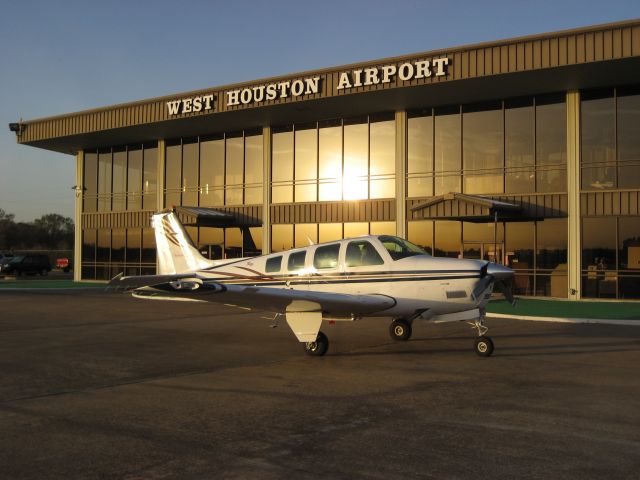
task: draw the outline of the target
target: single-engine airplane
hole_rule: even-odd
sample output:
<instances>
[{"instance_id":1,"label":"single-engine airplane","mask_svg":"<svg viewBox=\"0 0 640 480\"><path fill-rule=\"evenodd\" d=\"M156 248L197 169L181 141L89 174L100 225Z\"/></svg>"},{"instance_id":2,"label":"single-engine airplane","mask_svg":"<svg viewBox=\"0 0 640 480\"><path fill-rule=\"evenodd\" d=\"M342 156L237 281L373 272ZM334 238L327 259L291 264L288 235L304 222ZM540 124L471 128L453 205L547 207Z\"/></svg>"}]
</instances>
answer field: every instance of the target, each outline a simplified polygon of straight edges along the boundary
<instances>
[{"instance_id":1,"label":"single-engine airplane","mask_svg":"<svg viewBox=\"0 0 640 480\"><path fill-rule=\"evenodd\" d=\"M490 356L494 348L492 340L485 335L488 329L484 323L486 305L495 286L513 303L508 283L514 273L510 268L482 260L441 258L433 257L419 247L403 239L387 235L372 235L333 241L250 258L218 260L208 260L199 253L173 209L153 215L158 260L159 274L143 276L117 276L110 281L109 287L131 291L135 298L212 302L275 313L274 324L283 316L308 355L321 356L326 353L329 343L327 336L320 330L322 321L354 321L364 317L389 317L393 319L389 331L392 339L402 341L411 338L413 321L419 319L435 322L468 321L478 332L473 348L479 356Z\"/></svg>"}]
</instances>

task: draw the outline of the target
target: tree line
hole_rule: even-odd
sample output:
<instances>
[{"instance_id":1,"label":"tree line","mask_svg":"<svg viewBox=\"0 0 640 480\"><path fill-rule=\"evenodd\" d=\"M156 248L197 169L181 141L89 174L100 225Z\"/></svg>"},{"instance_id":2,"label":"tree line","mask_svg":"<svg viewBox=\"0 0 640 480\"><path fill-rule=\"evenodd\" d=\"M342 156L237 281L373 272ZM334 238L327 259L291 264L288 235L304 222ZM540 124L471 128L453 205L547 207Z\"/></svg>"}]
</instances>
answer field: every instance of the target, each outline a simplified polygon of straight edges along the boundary
<instances>
[{"instance_id":1,"label":"tree line","mask_svg":"<svg viewBox=\"0 0 640 480\"><path fill-rule=\"evenodd\" d=\"M16 222L14 214L7 213L4 209L0 208L0 250L13 250L36 249L50 250L59 249L73 249L74 241L74 223L72 219L55 213L46 214L31 222Z\"/></svg>"}]
</instances>

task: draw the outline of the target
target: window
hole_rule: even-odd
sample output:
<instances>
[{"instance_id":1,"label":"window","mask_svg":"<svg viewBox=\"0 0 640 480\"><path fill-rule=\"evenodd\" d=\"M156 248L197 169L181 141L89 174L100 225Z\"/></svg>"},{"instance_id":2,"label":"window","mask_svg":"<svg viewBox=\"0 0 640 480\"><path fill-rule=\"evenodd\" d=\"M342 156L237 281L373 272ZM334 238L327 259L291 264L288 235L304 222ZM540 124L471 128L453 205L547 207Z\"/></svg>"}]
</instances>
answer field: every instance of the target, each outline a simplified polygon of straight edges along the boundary
<instances>
[{"instance_id":1,"label":"window","mask_svg":"<svg viewBox=\"0 0 640 480\"><path fill-rule=\"evenodd\" d=\"M436 114L434 119L435 125L435 195L440 195L452 192L460 192L461 145L461 121L460 108L456 106L451 108L443 108L436 110Z\"/></svg>"},{"instance_id":2,"label":"window","mask_svg":"<svg viewBox=\"0 0 640 480\"><path fill-rule=\"evenodd\" d=\"M288 260L288 271L295 271L300 270L304 268L305 264L306 251L299 251L301 252L290 253Z\"/></svg>"},{"instance_id":3,"label":"window","mask_svg":"<svg viewBox=\"0 0 640 480\"><path fill-rule=\"evenodd\" d=\"M338 261L340 246L340 244L335 244L331 245L323 246L317 248L314 255L314 267L317 269L323 269L336 268L338 265Z\"/></svg>"},{"instance_id":4,"label":"window","mask_svg":"<svg viewBox=\"0 0 640 480\"><path fill-rule=\"evenodd\" d=\"M348 244L346 252L346 267L356 267L376 265L383 265L384 261L375 248L369 241L353 241Z\"/></svg>"},{"instance_id":5,"label":"window","mask_svg":"<svg viewBox=\"0 0 640 480\"><path fill-rule=\"evenodd\" d=\"M301 224L296 224L295 226L294 247L303 247L308 246L314 244L318 242L318 225L314 223L313 224L303 223Z\"/></svg>"},{"instance_id":6,"label":"window","mask_svg":"<svg viewBox=\"0 0 640 480\"><path fill-rule=\"evenodd\" d=\"M216 135L218 136L202 137L200 143L200 205L209 207L220 206L224 205L224 194L225 148L224 135Z\"/></svg>"},{"instance_id":7,"label":"window","mask_svg":"<svg viewBox=\"0 0 640 480\"><path fill-rule=\"evenodd\" d=\"M388 252L393 260L399 260L408 257L418 255L425 255L428 253L421 248L401 238L390 236L381 236L378 238Z\"/></svg>"},{"instance_id":8,"label":"window","mask_svg":"<svg viewBox=\"0 0 640 480\"><path fill-rule=\"evenodd\" d=\"M274 130L272 137L272 170L271 175L272 179L272 203L288 203L293 202L293 196L294 152L294 139L292 127L287 127L280 130Z\"/></svg>"},{"instance_id":9,"label":"window","mask_svg":"<svg viewBox=\"0 0 640 480\"><path fill-rule=\"evenodd\" d=\"M535 191L535 116L533 98L505 101L505 191L511 193L526 193Z\"/></svg>"},{"instance_id":10,"label":"window","mask_svg":"<svg viewBox=\"0 0 640 480\"><path fill-rule=\"evenodd\" d=\"M143 157L143 152L141 147L139 146L128 149L127 186L127 210L140 210L142 207L142 197Z\"/></svg>"},{"instance_id":11,"label":"window","mask_svg":"<svg viewBox=\"0 0 640 480\"><path fill-rule=\"evenodd\" d=\"M424 112L418 112L408 115L407 138L407 197L420 197L433 195L433 121L432 110Z\"/></svg>"},{"instance_id":12,"label":"window","mask_svg":"<svg viewBox=\"0 0 640 480\"><path fill-rule=\"evenodd\" d=\"M265 271L268 273L277 272L279 272L281 268L282 258L282 256L277 256L275 257L267 258Z\"/></svg>"},{"instance_id":13,"label":"window","mask_svg":"<svg viewBox=\"0 0 640 480\"><path fill-rule=\"evenodd\" d=\"M98 157L96 152L85 152L84 157L84 180L83 185L85 189L84 191L83 212L96 212L97 204L96 206L98 191L97 187L98 173Z\"/></svg>"},{"instance_id":14,"label":"window","mask_svg":"<svg viewBox=\"0 0 640 480\"><path fill-rule=\"evenodd\" d=\"M463 107L463 157L464 179L464 192L471 194L501 193L504 191L503 184L503 163L504 159L503 118L502 103Z\"/></svg>"},{"instance_id":15,"label":"window","mask_svg":"<svg viewBox=\"0 0 640 480\"><path fill-rule=\"evenodd\" d=\"M183 139L182 160L182 195L181 204L187 206L197 206L198 204L199 151L198 138L192 139Z\"/></svg>"}]
</instances>

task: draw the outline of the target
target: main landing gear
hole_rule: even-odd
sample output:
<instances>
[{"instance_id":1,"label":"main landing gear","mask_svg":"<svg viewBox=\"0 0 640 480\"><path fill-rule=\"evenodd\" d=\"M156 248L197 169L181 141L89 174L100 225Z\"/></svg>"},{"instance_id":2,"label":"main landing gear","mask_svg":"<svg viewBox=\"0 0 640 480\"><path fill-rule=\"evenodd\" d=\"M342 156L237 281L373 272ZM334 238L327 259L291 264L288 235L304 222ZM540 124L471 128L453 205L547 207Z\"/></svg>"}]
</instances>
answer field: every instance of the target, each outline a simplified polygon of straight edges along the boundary
<instances>
[{"instance_id":1,"label":"main landing gear","mask_svg":"<svg viewBox=\"0 0 640 480\"><path fill-rule=\"evenodd\" d=\"M474 349L477 355L484 357L488 357L491 356L494 350L494 346L491 338L485 335L489 329L484 324L484 314L481 317L477 319L471 324L473 328L477 329L478 334L478 338L474 341Z\"/></svg>"},{"instance_id":2,"label":"main landing gear","mask_svg":"<svg viewBox=\"0 0 640 480\"><path fill-rule=\"evenodd\" d=\"M389 330L390 337L394 340L399 341L405 341L409 340L412 334L412 327L410 322L403 318L399 318L394 320L390 325Z\"/></svg>"},{"instance_id":3,"label":"main landing gear","mask_svg":"<svg viewBox=\"0 0 640 480\"><path fill-rule=\"evenodd\" d=\"M322 356L328 351L329 341L327 337L323 332L319 331L316 340L313 342L307 342L303 343L305 353L311 356Z\"/></svg>"}]
</instances>

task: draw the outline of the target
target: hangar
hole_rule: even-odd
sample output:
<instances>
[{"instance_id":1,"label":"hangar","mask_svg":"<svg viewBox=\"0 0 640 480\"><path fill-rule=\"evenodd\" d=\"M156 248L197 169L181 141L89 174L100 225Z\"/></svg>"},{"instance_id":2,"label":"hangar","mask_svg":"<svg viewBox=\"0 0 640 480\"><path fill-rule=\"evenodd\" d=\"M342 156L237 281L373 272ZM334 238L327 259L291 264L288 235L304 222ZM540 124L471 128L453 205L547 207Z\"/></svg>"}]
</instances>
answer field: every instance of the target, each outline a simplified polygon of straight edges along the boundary
<instances>
[{"instance_id":1,"label":"hangar","mask_svg":"<svg viewBox=\"0 0 640 480\"><path fill-rule=\"evenodd\" d=\"M106 280L123 271L127 274L155 273L155 245L150 223L151 212L178 205L194 242L210 257L247 256L362 234L397 234L421 245L435 255L489 259L507 264L516 270L515 290L517 294L575 299L586 298L640 299L640 19L433 51L246 82L12 124L19 143L76 156L76 166L76 280Z\"/></svg>"}]
</instances>

